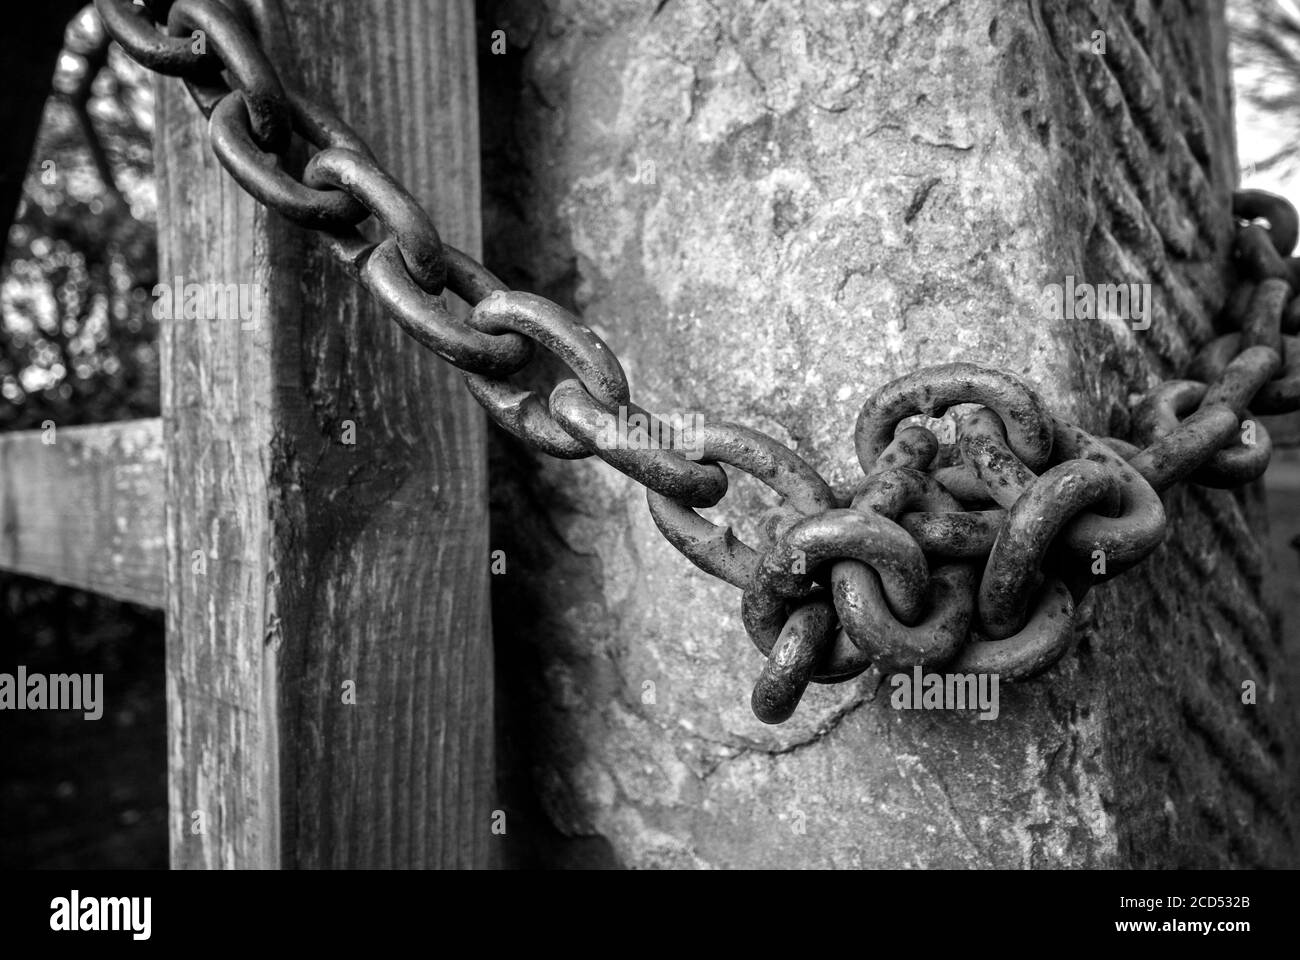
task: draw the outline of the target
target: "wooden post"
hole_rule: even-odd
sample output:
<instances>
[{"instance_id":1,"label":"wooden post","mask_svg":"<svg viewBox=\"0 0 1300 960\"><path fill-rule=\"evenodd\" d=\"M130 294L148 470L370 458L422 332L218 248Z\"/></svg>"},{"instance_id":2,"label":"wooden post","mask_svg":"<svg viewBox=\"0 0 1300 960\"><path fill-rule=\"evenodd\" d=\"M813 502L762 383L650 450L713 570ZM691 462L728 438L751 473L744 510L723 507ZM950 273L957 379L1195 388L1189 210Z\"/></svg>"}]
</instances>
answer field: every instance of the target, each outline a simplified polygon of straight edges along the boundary
<instances>
[{"instance_id":1,"label":"wooden post","mask_svg":"<svg viewBox=\"0 0 1300 960\"><path fill-rule=\"evenodd\" d=\"M491 836L492 702L483 418L454 372L403 334L327 256L317 241L257 205L221 170L205 141L205 125L179 84L162 80L157 107L160 275L167 283L252 283L266 305L259 320L168 320L162 331L163 414L167 455L167 586L169 745L172 861L174 867L465 867L486 865ZM473 3L469 0L332 3L286 0L276 65L284 79L329 103L370 142L378 159L430 210L445 240L471 252L480 244Z\"/></svg>"}]
</instances>

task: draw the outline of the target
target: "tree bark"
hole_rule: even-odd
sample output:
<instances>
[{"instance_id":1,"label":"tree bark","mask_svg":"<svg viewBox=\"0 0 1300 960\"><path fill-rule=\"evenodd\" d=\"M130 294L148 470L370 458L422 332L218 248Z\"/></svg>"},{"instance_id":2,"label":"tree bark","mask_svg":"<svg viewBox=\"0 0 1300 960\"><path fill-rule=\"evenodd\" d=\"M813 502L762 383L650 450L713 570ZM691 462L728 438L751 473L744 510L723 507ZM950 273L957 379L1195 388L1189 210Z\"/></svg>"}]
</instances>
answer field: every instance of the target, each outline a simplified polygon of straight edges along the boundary
<instances>
[{"instance_id":1,"label":"tree bark","mask_svg":"<svg viewBox=\"0 0 1300 960\"><path fill-rule=\"evenodd\" d=\"M836 4L693 0L583 4L498 0L481 13L481 32L504 30L508 52L483 58L488 265L509 282L562 300L606 338L629 372L635 401L657 413L697 413L762 429L795 448L844 495L861 479L850 435L863 400L886 381L921 366L959 359L992 364L1027 379L1059 414L1098 434L1126 435L1129 397L1178 374L1208 338L1229 282L1234 149L1222 3L1107 5L1098 1ZM598 461L552 462L495 435L494 542L512 556L509 576L494 581L499 673L508 705L502 749L527 772L504 786L525 827L509 841L515 862L582 860L640 867L1191 867L1295 864L1292 738L1280 635L1260 582L1271 559L1261 539L1261 494L1185 487L1167 497L1168 540L1141 568L1093 591L1079 613L1076 647L1042 680L1002 689L1000 718L894 711L878 675L811 690L787 725L766 727L751 715L748 695L762 662L739 624L739 592L697 571L658 536L640 489ZM1042 288L1070 276L1093 283L1151 282L1155 309L1146 333L1121 322L1048 320ZM753 544L771 495L732 472L732 492L710 516ZM1267 691L1253 707L1240 702L1244 679Z\"/></svg>"}]
</instances>

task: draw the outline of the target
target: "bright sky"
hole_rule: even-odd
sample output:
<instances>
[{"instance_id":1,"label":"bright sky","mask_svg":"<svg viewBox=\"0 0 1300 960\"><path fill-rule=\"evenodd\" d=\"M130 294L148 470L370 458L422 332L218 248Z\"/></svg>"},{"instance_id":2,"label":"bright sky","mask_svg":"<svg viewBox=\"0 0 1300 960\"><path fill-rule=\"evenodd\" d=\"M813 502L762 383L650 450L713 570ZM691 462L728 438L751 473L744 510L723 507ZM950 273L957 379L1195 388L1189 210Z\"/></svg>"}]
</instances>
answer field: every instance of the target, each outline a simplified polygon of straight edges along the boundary
<instances>
[{"instance_id":1,"label":"bright sky","mask_svg":"<svg viewBox=\"0 0 1300 960\"><path fill-rule=\"evenodd\" d=\"M1300 202L1300 158L1294 158L1261 171L1255 166L1286 148L1294 150L1300 131L1300 109L1263 111L1250 99L1241 94L1246 90L1273 95L1295 86L1295 77L1270 77L1269 72L1257 63L1243 63L1234 55L1233 85L1237 95L1235 107L1238 157L1241 169L1241 187L1262 189L1282 195L1294 203ZM1248 7L1256 3L1272 3L1300 26L1300 5L1294 0L1229 0L1233 4Z\"/></svg>"}]
</instances>

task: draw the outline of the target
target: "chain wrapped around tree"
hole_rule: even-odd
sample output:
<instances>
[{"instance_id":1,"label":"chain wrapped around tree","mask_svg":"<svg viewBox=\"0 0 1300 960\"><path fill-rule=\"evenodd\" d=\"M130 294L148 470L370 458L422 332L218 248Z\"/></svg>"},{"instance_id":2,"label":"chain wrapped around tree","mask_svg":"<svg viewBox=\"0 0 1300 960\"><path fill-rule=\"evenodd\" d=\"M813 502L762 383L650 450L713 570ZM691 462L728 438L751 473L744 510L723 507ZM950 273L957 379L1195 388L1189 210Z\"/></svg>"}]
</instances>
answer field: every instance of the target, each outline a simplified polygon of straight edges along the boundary
<instances>
[{"instance_id":1,"label":"chain wrapped around tree","mask_svg":"<svg viewBox=\"0 0 1300 960\"><path fill-rule=\"evenodd\" d=\"M538 295L508 289L481 264L446 243L415 198L382 168L365 142L318 99L285 88L251 21L217 0L179 0L168 7L162 30L148 7L124 0L95 0L108 31L131 57L154 72L182 78L207 121L211 146L220 163L249 194L290 221L323 234L329 250L414 339L462 371L467 387L497 425L531 446L560 459L598 457L646 488L650 513L665 538L698 568L741 589L744 629L767 660L751 696L755 715L772 724L791 716L809 682L840 683L874 666L884 672L934 666L1026 681L1054 664L1069 647L1076 608L1091 587L1136 566L1163 542L1166 526L1160 494L1181 481L1225 489L1251 483L1266 470L1273 445L1258 416L1300 411L1300 259L1291 256L1299 233L1296 208L1274 194L1246 190L1235 194L1237 283L1221 315L1223 334L1202 347L1183 378L1152 385L1134 406L1131 438L1097 437L1052 414L1036 391L1011 373L967 361L926 367L887 383L866 399L854 429L855 447L865 480L844 499L799 455L768 435L734 423L707 422L691 436L635 405L621 362L599 336L565 309ZM718 503L729 488L724 464L760 480L783 499L768 542L754 548L695 512ZM510 383L540 346L575 373L544 397ZM664 444L610 444L601 441L634 415ZM951 444L912 418L934 418L969 404ZM471 307L466 322L455 318L442 297L449 290ZM364 236L357 226L371 216L388 232L381 241ZM303 165L290 147L293 134L317 150Z\"/></svg>"}]
</instances>

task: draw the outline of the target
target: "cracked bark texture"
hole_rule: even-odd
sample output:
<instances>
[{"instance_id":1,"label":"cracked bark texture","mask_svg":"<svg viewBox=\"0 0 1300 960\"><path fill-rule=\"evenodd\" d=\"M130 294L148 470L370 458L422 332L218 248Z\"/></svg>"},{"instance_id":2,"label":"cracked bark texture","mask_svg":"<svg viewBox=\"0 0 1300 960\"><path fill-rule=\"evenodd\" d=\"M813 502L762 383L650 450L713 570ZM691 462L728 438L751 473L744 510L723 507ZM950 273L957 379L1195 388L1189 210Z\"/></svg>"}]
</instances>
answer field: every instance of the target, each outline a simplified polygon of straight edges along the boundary
<instances>
[{"instance_id":1,"label":"cracked bark texture","mask_svg":"<svg viewBox=\"0 0 1300 960\"><path fill-rule=\"evenodd\" d=\"M510 284L558 299L607 339L626 367L636 400L647 409L743 422L790 444L843 494L861 479L850 437L859 406L873 389L915 367L961 359L991 363L1027 378L1058 413L1095 432L1126 436L1130 396L1180 372L1213 328L1229 279L1229 202L1235 168L1223 11L1220 2L821 2L801 4L736 0L499 0L479 5L487 263ZM1294 864L1289 709L1278 621L1261 585L1270 557L1260 538L1262 495L1190 489L1169 496L1169 539L1142 569L1094 590L1079 614L1076 648L1042 681L1001 690L1001 717L893 711L876 675L810 690L792 721L775 728L757 722L747 701L762 661L739 624L739 592L695 569L658 536L638 487L600 462L560 463L531 453L499 432L493 438L493 547L508 554L507 574L493 578L507 863L649 867L1160 867ZM1045 320L1041 290L1071 274L1080 281L1153 283L1152 329L1134 333L1124 321ZM706 515L755 544L772 495L733 470L727 499ZM544 391L565 371L543 360L527 376ZM1260 704L1242 706L1240 682L1257 680ZM506 53L491 52L493 31L504 31Z\"/></svg>"}]
</instances>

